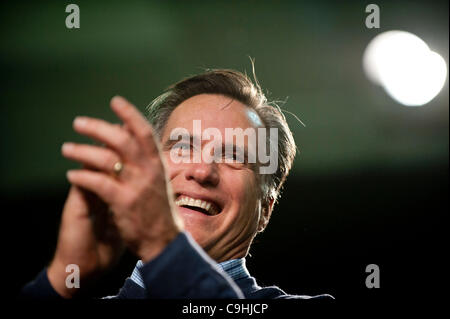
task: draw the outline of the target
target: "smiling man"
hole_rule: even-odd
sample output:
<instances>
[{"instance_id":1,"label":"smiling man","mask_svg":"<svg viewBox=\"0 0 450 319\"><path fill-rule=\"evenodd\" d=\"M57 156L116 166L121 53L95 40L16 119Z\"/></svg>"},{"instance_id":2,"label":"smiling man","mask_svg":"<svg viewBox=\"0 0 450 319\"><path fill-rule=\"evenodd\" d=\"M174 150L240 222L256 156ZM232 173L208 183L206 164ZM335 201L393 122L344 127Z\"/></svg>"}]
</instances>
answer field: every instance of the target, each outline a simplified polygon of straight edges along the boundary
<instances>
[{"instance_id":1,"label":"smiling man","mask_svg":"<svg viewBox=\"0 0 450 319\"><path fill-rule=\"evenodd\" d=\"M277 287L260 287L245 267L245 259L255 236L266 228L280 190L291 168L296 149L293 137L284 117L277 107L268 102L257 82L253 84L247 76L233 70L213 70L183 80L171 86L148 107L148 121L125 99L118 97L112 98L111 107L124 124L115 125L99 119L79 117L74 120L74 130L99 142L105 146L68 143L63 144L62 152L65 157L83 164L83 168L69 171L67 177L72 185L63 212L57 248L52 263L21 291L27 297L72 298L88 282L114 265L126 247L140 258L133 272L117 295L110 298L291 298L308 299L313 297L289 295ZM79 268L81 281L80 289L68 285L66 267L74 264ZM206 131L195 129L198 122ZM275 170L266 169L276 162ZM331 298L328 294L315 298ZM239 134L230 135L230 128ZM270 157L269 166L264 165Z\"/></svg>"},{"instance_id":2,"label":"smiling man","mask_svg":"<svg viewBox=\"0 0 450 319\"><path fill-rule=\"evenodd\" d=\"M233 159L227 163L223 160L217 160L210 163L204 157L198 164L191 160L181 164L174 163L168 153L173 150L173 144L169 138L169 133L181 127L186 129L194 139L198 137L193 134L193 124L195 120L201 119L202 126L216 129L224 137L226 128L256 128L263 125L254 111L242 103L227 96L215 94L200 94L192 97L181 103L171 114L162 132L163 153L167 159L169 179L172 187L179 213L184 221L185 229L192 235L195 240L215 261L219 262L246 257L252 239L258 229L263 230L270 213L270 207L263 208L261 204L261 190L254 165L245 160L241 163L232 157L235 153L228 154L220 144L221 155ZM200 150L192 149L191 158ZM208 210L202 209L201 203L205 203ZM203 147L210 141L202 141ZM193 144L187 146L193 149ZM245 143L241 148L247 148ZM197 200L201 201L196 205Z\"/></svg>"}]
</instances>

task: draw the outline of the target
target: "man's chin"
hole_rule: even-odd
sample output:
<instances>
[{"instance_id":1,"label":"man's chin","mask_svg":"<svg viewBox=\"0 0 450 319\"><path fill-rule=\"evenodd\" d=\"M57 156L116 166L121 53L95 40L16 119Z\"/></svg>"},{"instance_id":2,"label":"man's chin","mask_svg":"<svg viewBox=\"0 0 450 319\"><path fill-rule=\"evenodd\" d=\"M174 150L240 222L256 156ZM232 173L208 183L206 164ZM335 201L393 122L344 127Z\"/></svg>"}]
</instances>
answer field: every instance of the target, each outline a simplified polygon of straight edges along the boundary
<instances>
[{"instance_id":1,"label":"man's chin","mask_svg":"<svg viewBox=\"0 0 450 319\"><path fill-rule=\"evenodd\" d=\"M206 215L200 212L195 211L187 208L182 207L178 207L179 216L183 219L185 229L192 234L196 233L201 230L202 232L211 228L211 216Z\"/></svg>"},{"instance_id":2,"label":"man's chin","mask_svg":"<svg viewBox=\"0 0 450 319\"><path fill-rule=\"evenodd\" d=\"M197 243L203 248L204 241L211 237L209 230L213 229L211 222L213 221L209 218L210 217L198 212L185 211L182 207L179 211L179 214L183 221L184 225L184 230L188 232Z\"/></svg>"}]
</instances>

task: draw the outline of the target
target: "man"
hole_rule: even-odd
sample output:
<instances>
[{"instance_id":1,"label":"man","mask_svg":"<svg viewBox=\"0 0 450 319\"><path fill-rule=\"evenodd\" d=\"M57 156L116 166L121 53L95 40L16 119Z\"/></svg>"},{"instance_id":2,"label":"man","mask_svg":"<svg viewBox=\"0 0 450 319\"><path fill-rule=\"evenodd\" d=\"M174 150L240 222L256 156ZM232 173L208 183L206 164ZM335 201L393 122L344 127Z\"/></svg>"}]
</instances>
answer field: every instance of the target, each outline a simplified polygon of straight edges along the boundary
<instances>
[{"instance_id":1,"label":"man","mask_svg":"<svg viewBox=\"0 0 450 319\"><path fill-rule=\"evenodd\" d=\"M34 281L23 288L23 295L30 297L73 297L78 289L66 284L66 266L74 264L79 267L82 288L85 283L114 265L126 246L141 259L135 269L115 298L309 298L312 297L288 295L277 287L260 287L245 268L245 258L256 234L263 231L267 225L280 190L291 168L296 149L293 137L284 117L277 107L268 103L258 83L254 84L246 75L232 70L214 70L182 80L171 86L148 107L150 123L131 104L121 97L113 97L110 107L125 124L115 125L99 119L79 117L74 120L74 130L99 142L105 146L68 143L63 144L62 152L65 157L83 164L83 168L69 171L67 177L72 186L64 207L56 252L48 268L43 270ZM275 170L265 169L260 158L252 161L267 146L271 154L269 166L275 162ZM238 129L248 135L227 138L230 129ZM198 131L198 124L210 131ZM320 295L315 298L333 298L328 295ZM269 133L276 129L275 137Z\"/></svg>"}]
</instances>

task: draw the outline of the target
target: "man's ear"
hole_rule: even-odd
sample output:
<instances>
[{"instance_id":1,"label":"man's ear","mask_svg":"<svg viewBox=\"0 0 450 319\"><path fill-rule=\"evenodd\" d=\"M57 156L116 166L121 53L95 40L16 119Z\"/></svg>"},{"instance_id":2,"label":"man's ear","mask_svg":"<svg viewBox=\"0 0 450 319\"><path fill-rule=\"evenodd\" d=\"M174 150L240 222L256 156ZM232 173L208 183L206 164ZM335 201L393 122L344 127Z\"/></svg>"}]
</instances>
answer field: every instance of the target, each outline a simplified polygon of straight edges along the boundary
<instances>
[{"instance_id":1,"label":"man's ear","mask_svg":"<svg viewBox=\"0 0 450 319\"><path fill-rule=\"evenodd\" d=\"M262 208L261 212L261 216L259 222L257 231L258 233L264 231L268 223L272 213L274 202L274 200L271 196L269 199Z\"/></svg>"}]
</instances>

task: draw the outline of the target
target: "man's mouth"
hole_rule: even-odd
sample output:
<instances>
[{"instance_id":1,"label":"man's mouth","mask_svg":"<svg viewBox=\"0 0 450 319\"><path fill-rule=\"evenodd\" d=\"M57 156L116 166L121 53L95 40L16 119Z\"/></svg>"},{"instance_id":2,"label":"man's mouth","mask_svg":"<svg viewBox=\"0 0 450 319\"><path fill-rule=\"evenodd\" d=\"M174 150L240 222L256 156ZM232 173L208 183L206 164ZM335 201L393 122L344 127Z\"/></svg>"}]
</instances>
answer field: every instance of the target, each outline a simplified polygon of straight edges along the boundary
<instances>
[{"instance_id":1,"label":"man's mouth","mask_svg":"<svg viewBox=\"0 0 450 319\"><path fill-rule=\"evenodd\" d=\"M193 198L189 196L185 195L179 195L175 201L175 204L180 207L184 207L202 213L206 215L211 216L217 215L220 211L220 208L214 203L209 201Z\"/></svg>"}]
</instances>

